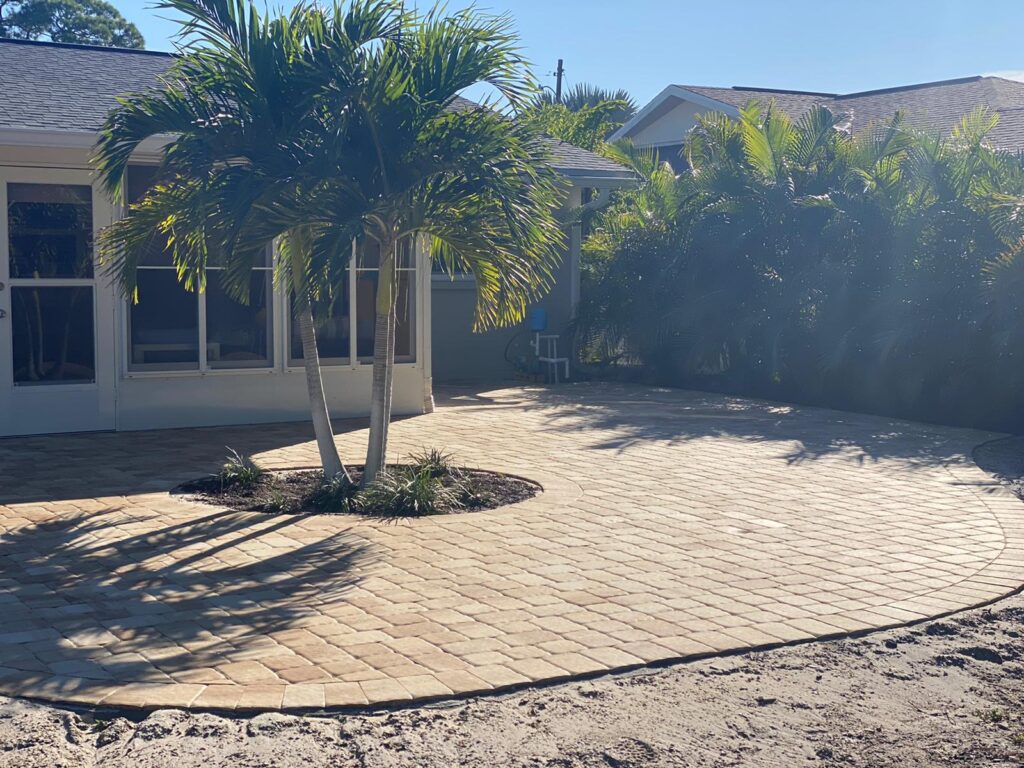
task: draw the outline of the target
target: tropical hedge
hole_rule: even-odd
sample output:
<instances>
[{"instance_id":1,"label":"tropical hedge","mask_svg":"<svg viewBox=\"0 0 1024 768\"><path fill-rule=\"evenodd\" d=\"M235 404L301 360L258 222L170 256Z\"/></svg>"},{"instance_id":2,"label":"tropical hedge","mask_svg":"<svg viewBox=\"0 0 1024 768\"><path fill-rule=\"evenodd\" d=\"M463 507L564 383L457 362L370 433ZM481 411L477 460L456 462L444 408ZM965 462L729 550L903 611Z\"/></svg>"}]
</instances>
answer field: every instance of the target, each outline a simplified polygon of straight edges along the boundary
<instances>
[{"instance_id":1,"label":"tropical hedge","mask_svg":"<svg viewBox=\"0 0 1024 768\"><path fill-rule=\"evenodd\" d=\"M989 137L999 118L981 111L968 115L945 137L913 129L900 113L855 135L846 130L846 117L819 106L794 121L776 107L751 104L735 119L715 113L702 117L683 148L687 169L678 175L651 156L624 144L605 150L634 167L645 181L637 191L623 195L595 222L585 244L584 287L579 326L580 350L585 361L657 382L941 422L1009 430L1024 429L1024 255L1024 162L1019 154L994 149Z\"/></svg>"}]
</instances>

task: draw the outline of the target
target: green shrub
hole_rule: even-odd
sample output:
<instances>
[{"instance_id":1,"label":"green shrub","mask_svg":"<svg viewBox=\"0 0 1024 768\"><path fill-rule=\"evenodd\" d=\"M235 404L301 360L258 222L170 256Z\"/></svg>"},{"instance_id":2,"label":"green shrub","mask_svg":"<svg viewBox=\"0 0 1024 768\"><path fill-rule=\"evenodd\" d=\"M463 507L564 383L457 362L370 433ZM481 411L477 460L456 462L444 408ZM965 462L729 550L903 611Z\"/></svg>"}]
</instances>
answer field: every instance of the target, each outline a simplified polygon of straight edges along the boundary
<instances>
[{"instance_id":1,"label":"green shrub","mask_svg":"<svg viewBox=\"0 0 1024 768\"><path fill-rule=\"evenodd\" d=\"M367 514L391 517L436 515L452 512L462 507L460 482L446 484L442 478L434 476L429 469L411 468L393 469L380 473L372 484L358 494L357 499L361 511Z\"/></svg>"},{"instance_id":2,"label":"green shrub","mask_svg":"<svg viewBox=\"0 0 1024 768\"><path fill-rule=\"evenodd\" d=\"M352 502L356 494L357 488L342 473L331 478L325 479L309 500L313 507L322 512L341 514L347 513L351 511Z\"/></svg>"},{"instance_id":3,"label":"green shrub","mask_svg":"<svg viewBox=\"0 0 1024 768\"><path fill-rule=\"evenodd\" d=\"M648 152L622 145L608 150L619 161L631 165L644 183L622 192L596 215L584 244L575 345L583 362L602 365L603 374L689 388L1005 431L1024 431L1024 246L1024 167L1021 156L993 147L998 115L977 111L965 116L946 139L913 129L900 114L851 134L845 127L850 116L818 106L792 121L773 104L746 107L734 118L705 114L686 138L686 170L680 174Z\"/></svg>"},{"instance_id":4,"label":"green shrub","mask_svg":"<svg viewBox=\"0 0 1024 768\"><path fill-rule=\"evenodd\" d=\"M411 462L415 468L416 472L427 472L432 477L437 478L457 475L458 471L454 464L454 456L439 449L431 448L410 456Z\"/></svg>"},{"instance_id":5,"label":"green shrub","mask_svg":"<svg viewBox=\"0 0 1024 768\"><path fill-rule=\"evenodd\" d=\"M222 487L252 488L258 485L260 481L265 475L265 471L250 457L242 455L232 448L228 447L229 454L221 470L218 474Z\"/></svg>"},{"instance_id":6,"label":"green shrub","mask_svg":"<svg viewBox=\"0 0 1024 768\"><path fill-rule=\"evenodd\" d=\"M284 495L278 491L273 491L264 503L264 509L269 512L278 513L286 511L288 507L287 501Z\"/></svg>"}]
</instances>

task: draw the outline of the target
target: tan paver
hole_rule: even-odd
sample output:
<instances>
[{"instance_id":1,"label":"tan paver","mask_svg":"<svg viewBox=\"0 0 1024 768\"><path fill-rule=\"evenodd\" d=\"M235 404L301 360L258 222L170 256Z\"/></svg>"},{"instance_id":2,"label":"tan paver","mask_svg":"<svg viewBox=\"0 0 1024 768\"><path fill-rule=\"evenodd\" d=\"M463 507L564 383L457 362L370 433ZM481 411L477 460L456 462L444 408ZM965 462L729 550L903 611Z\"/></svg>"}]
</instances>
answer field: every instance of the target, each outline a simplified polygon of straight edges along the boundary
<instances>
[{"instance_id":1,"label":"tan paver","mask_svg":"<svg viewBox=\"0 0 1024 768\"><path fill-rule=\"evenodd\" d=\"M393 456L439 446L466 463L534 478L545 493L517 506L481 513L387 523L350 516L294 517L241 513L198 505L166 493L178 483L216 470L228 445L277 470L315 466L316 453L307 424L6 439L0 448L0 693L103 706L257 710L361 706L480 692L655 662L896 625L975 605L1015 590L1024 580L1024 518L1019 502L970 460L971 448L994 435L837 412L654 388L581 384L552 388L515 388L476 393L448 391L435 414L395 422L391 432ZM358 463L367 439L359 423L337 425L343 455Z\"/></svg>"}]
</instances>

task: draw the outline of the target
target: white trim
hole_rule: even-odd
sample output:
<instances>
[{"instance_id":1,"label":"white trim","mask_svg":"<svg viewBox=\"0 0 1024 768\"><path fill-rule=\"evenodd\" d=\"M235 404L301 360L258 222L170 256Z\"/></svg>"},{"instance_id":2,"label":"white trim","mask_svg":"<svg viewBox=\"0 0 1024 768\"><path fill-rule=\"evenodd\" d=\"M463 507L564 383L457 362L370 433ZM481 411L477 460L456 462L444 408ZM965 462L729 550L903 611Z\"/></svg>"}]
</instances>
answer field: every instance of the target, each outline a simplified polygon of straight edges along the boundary
<instances>
[{"instance_id":1,"label":"white trim","mask_svg":"<svg viewBox=\"0 0 1024 768\"><path fill-rule=\"evenodd\" d=\"M359 367L358 352L358 318L356 313L357 307L357 260L358 256L357 247L357 239L353 236L348 272L348 283L349 301L348 306L349 328L349 354L347 364L350 368L355 369Z\"/></svg>"},{"instance_id":2,"label":"white trim","mask_svg":"<svg viewBox=\"0 0 1024 768\"><path fill-rule=\"evenodd\" d=\"M8 281L8 285L12 287L27 286L50 287L93 287L95 278L12 278Z\"/></svg>"},{"instance_id":3,"label":"white trim","mask_svg":"<svg viewBox=\"0 0 1024 768\"><path fill-rule=\"evenodd\" d=\"M198 369L136 370L128 372L122 377L127 380L138 379L187 378L213 377L239 375L270 374L280 373L274 367L266 367L224 368L210 368L201 371Z\"/></svg>"},{"instance_id":4,"label":"white trim","mask_svg":"<svg viewBox=\"0 0 1024 768\"><path fill-rule=\"evenodd\" d=\"M681 146L685 144L685 135L681 140L677 139L677 140L653 142L644 142L643 147L657 149L670 147Z\"/></svg>"},{"instance_id":5,"label":"white trim","mask_svg":"<svg viewBox=\"0 0 1024 768\"><path fill-rule=\"evenodd\" d=\"M202 375L210 371L208 360L210 353L208 345L207 318L206 306L209 293L208 290L197 291L197 302L198 340L197 358L198 360L198 372Z\"/></svg>"},{"instance_id":6,"label":"white trim","mask_svg":"<svg viewBox=\"0 0 1024 768\"><path fill-rule=\"evenodd\" d=\"M56 431L51 425L68 425L77 430L109 429L116 425L117 377L114 370L116 339L111 329L115 305L99 264L94 243L92 251L93 273L90 277L12 278L9 274L7 190L9 184L73 185L89 188L92 214L91 231L94 236L114 219L111 205L86 169L80 169L3 165L0 169L0 279L8 283L0 294L0 307L6 311L6 318L0 322L0 435ZM14 381L12 325L15 319L11 298L14 288L85 288L91 294L93 362L93 379L89 381L68 381L50 384ZM39 430L30 426L35 420L40 424Z\"/></svg>"},{"instance_id":7,"label":"white trim","mask_svg":"<svg viewBox=\"0 0 1024 768\"><path fill-rule=\"evenodd\" d=\"M91 150L100 138L99 132L38 128L0 128L0 146L41 148L46 149L68 149ZM556 168L560 174L577 186L599 186L603 183L618 187L635 184L635 180L627 175L617 176L613 175L601 176L578 175L571 169ZM147 138L139 144L132 156L134 162L159 160L162 153L175 139L175 135L163 134ZM94 170L91 162L87 161L79 167ZM39 168L40 164L32 163L30 167Z\"/></svg>"},{"instance_id":8,"label":"white trim","mask_svg":"<svg viewBox=\"0 0 1024 768\"><path fill-rule=\"evenodd\" d=\"M619 176L585 175L572 175L562 172L563 177L571 183L569 187L581 188L585 187L619 189L636 186L640 179L630 171L624 171L624 175Z\"/></svg>"},{"instance_id":9,"label":"white trim","mask_svg":"<svg viewBox=\"0 0 1024 768\"><path fill-rule=\"evenodd\" d=\"M418 232L414 237L413 250L416 290L419 295L415 305L417 309L416 314L419 321L416 330L417 352L416 360L421 363L423 372L424 408L432 411L432 292L432 261L425 237ZM428 395L431 399L427 402Z\"/></svg>"},{"instance_id":10,"label":"white trim","mask_svg":"<svg viewBox=\"0 0 1024 768\"><path fill-rule=\"evenodd\" d=\"M35 128L1 128L0 133L0 145L28 147L76 149L91 149L101 137L98 132ZM151 137L140 143L137 151L142 154L159 153L175 138L169 135L159 135Z\"/></svg>"},{"instance_id":11,"label":"white trim","mask_svg":"<svg viewBox=\"0 0 1024 768\"><path fill-rule=\"evenodd\" d=\"M739 109L734 106L700 94L677 85L669 85L664 89L622 126L612 134L609 140L614 141L629 137L635 130L639 129L656 110L669 100L673 100L689 102L705 108L711 111L722 112L730 116L735 117L739 115Z\"/></svg>"}]
</instances>

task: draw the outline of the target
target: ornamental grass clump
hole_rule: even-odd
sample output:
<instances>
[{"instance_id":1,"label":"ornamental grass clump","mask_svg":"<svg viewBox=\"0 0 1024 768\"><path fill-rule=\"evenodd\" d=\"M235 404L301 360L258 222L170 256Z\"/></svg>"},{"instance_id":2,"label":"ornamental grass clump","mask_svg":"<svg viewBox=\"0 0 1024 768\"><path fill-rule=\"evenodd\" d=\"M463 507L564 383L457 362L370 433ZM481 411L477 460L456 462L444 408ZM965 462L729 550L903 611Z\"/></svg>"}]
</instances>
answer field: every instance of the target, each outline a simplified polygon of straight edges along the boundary
<instances>
[{"instance_id":1,"label":"ornamental grass clump","mask_svg":"<svg viewBox=\"0 0 1024 768\"><path fill-rule=\"evenodd\" d=\"M217 476L222 488L241 488L250 489L256 487L265 476L265 472L251 457L243 455L228 446L229 453L224 464Z\"/></svg>"},{"instance_id":2,"label":"ornamental grass clump","mask_svg":"<svg viewBox=\"0 0 1024 768\"><path fill-rule=\"evenodd\" d=\"M417 472L427 472L434 478L453 477L458 477L462 474L455 465L453 455L436 448L423 449L420 453L412 454L409 459Z\"/></svg>"},{"instance_id":3,"label":"ornamental grass clump","mask_svg":"<svg viewBox=\"0 0 1024 768\"><path fill-rule=\"evenodd\" d=\"M452 513L463 507L463 489L461 480L450 477L435 476L429 468L411 467L392 467L379 474L373 482L358 494L357 501L360 511L366 514L388 517L423 516Z\"/></svg>"},{"instance_id":4,"label":"ornamental grass clump","mask_svg":"<svg viewBox=\"0 0 1024 768\"><path fill-rule=\"evenodd\" d=\"M325 479L309 498L310 505L315 509L323 513L344 514L351 512L357 488L345 474L339 474L329 478Z\"/></svg>"}]
</instances>

